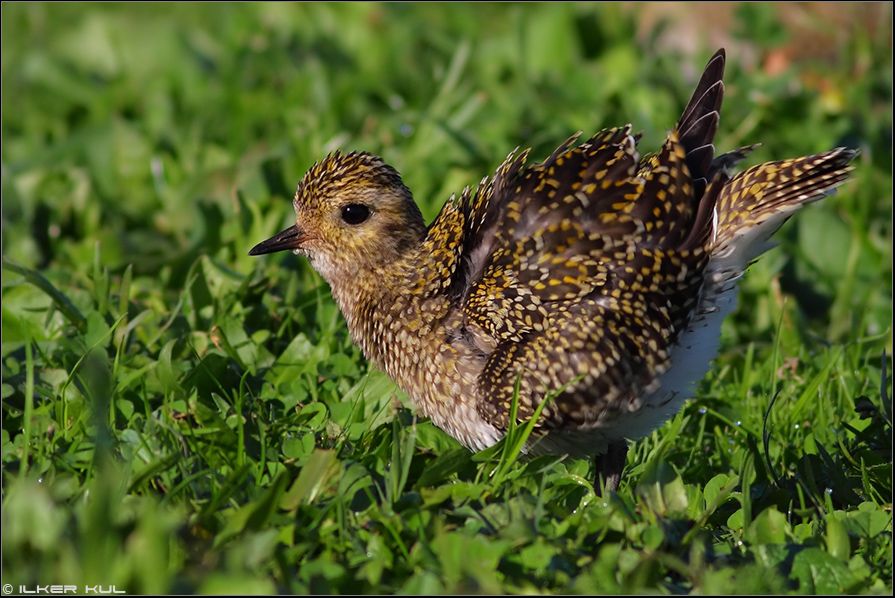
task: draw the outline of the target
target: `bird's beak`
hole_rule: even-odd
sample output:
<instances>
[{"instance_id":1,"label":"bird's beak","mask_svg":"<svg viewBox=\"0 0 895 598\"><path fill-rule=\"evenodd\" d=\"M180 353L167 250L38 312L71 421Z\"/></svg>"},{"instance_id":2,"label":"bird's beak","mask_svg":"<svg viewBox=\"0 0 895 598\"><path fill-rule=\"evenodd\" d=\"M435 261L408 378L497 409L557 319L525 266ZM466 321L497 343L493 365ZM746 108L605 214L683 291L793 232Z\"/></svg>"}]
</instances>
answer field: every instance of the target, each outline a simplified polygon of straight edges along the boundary
<instances>
[{"instance_id":1,"label":"bird's beak","mask_svg":"<svg viewBox=\"0 0 895 598\"><path fill-rule=\"evenodd\" d=\"M295 224L270 238L256 245L250 250L249 255L254 256L287 250L291 250L300 248L302 240L302 233Z\"/></svg>"}]
</instances>

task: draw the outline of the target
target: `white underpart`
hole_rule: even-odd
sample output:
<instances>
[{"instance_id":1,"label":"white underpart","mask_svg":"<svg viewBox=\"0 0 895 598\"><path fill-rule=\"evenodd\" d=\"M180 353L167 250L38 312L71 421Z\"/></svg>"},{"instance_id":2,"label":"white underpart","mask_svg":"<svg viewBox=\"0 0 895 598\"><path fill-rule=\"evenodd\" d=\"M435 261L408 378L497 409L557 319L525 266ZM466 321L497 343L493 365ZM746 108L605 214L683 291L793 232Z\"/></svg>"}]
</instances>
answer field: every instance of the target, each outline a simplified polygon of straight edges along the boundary
<instances>
[{"instance_id":1,"label":"white underpart","mask_svg":"<svg viewBox=\"0 0 895 598\"><path fill-rule=\"evenodd\" d=\"M639 408L614 420L610 428L605 429L605 435L609 440L636 439L646 436L679 411L685 401L694 395L696 386L710 369L711 362L717 355L720 343L720 331L723 320L736 308L739 281L750 262L772 247L769 238L797 208L769 217L758 226L747 229L714 252L706 268L706 278L694 316L672 350L669 370L659 378L658 390L643 398ZM716 210L712 219L716 229L718 220ZM715 229L713 239L718 236Z\"/></svg>"},{"instance_id":2,"label":"white underpart","mask_svg":"<svg viewBox=\"0 0 895 598\"><path fill-rule=\"evenodd\" d=\"M649 434L678 412L685 401L693 396L697 385L707 373L720 345L720 330L723 320L735 309L738 292L737 283L742 274L742 269L731 271L727 257L712 258L707 268L707 276L695 314L671 352L669 369L658 380L657 391L631 403L629 411L618 414L610 420L592 427L565 434L548 434L529 448L533 454L549 454L566 453L580 458L604 453L609 443L624 440L636 440Z\"/></svg>"},{"instance_id":3,"label":"white underpart","mask_svg":"<svg viewBox=\"0 0 895 598\"><path fill-rule=\"evenodd\" d=\"M703 296L692 319L671 352L669 370L658 379L658 389L640 402L640 408L614 419L610 428L605 429L606 437L611 440L638 439L646 436L679 411L685 401L693 396L697 385L709 370L712 361L717 355L720 343L720 331L723 320L735 309L738 295L737 276L726 277L713 261L709 263L708 270L710 274L703 288Z\"/></svg>"},{"instance_id":4,"label":"white underpart","mask_svg":"<svg viewBox=\"0 0 895 598\"><path fill-rule=\"evenodd\" d=\"M504 434L481 416L471 402L463 401L456 401L453 405L450 414L434 410L428 415L433 424L447 432L470 450L481 451L497 443Z\"/></svg>"}]
</instances>

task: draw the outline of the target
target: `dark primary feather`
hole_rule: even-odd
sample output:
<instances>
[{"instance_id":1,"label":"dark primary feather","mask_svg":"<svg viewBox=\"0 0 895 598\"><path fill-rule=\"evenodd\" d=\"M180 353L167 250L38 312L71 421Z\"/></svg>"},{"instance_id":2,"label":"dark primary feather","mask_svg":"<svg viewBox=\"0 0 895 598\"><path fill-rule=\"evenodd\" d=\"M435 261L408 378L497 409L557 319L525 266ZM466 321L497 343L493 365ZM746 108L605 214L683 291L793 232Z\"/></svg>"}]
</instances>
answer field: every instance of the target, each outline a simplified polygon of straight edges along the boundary
<instances>
[{"instance_id":1,"label":"dark primary feather","mask_svg":"<svg viewBox=\"0 0 895 598\"><path fill-rule=\"evenodd\" d=\"M677 125L680 141L686 152L686 161L692 175L696 198L700 197L710 179L709 172L714 154L713 140L718 126L724 90L723 79L726 54L721 48L710 59Z\"/></svg>"},{"instance_id":2,"label":"dark primary feather","mask_svg":"<svg viewBox=\"0 0 895 598\"><path fill-rule=\"evenodd\" d=\"M684 109L678 123L678 128L683 130L688 123L694 122L706 114L713 111L719 111L723 94L723 83L718 90L718 85L723 79L726 56L726 51L722 47L709 60L698 83L687 105ZM706 98L716 98L710 100Z\"/></svg>"}]
</instances>

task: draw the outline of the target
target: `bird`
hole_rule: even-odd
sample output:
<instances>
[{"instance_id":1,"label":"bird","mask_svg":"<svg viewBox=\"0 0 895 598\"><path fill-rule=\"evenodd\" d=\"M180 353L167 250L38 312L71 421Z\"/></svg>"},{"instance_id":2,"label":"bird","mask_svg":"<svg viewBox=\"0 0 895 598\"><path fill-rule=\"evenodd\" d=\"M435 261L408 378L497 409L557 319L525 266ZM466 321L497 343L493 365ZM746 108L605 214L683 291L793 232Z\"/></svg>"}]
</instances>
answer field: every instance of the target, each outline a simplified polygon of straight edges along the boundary
<instances>
[{"instance_id":1,"label":"bird","mask_svg":"<svg viewBox=\"0 0 895 598\"><path fill-rule=\"evenodd\" d=\"M250 249L250 256L288 250L306 257L330 287L352 338L371 363L388 374L408 396L416 411L472 451L485 450L505 436L510 426L537 418L524 450L531 455L549 454L594 459L594 491L616 492L624 471L629 443L644 437L678 412L707 372L719 349L721 323L736 305L738 282L753 261L773 245L769 239L795 211L830 194L848 178L857 150L840 147L812 155L762 163L737 173L733 168L757 146L745 146L716 156L714 143L723 98L724 48L710 58L681 116L656 152L640 155L632 124L602 129L582 142L581 132L572 135L543 161L528 163L529 150L513 150L489 177L449 198L429 226L397 170L372 153L334 151L313 165L299 182L293 200L295 224Z\"/></svg>"}]
</instances>

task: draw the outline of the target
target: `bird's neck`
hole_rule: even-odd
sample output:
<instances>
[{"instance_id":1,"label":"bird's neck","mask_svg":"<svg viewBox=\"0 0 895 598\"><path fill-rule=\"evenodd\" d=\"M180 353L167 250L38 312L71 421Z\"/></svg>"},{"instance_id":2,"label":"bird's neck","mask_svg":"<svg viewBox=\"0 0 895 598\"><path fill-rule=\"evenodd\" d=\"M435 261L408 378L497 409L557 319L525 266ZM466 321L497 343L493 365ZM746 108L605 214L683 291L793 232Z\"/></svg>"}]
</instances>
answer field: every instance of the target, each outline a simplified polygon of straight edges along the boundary
<instances>
[{"instance_id":1,"label":"bird's neck","mask_svg":"<svg viewBox=\"0 0 895 598\"><path fill-rule=\"evenodd\" d=\"M387 357L385 353L389 348L393 329L398 325L396 312L411 310L414 302L412 297L408 296L404 283L413 262L415 251L411 250L399 259L370 268L364 268L330 283L332 294L344 317L353 340L360 346L367 358L382 368Z\"/></svg>"},{"instance_id":2,"label":"bird's neck","mask_svg":"<svg viewBox=\"0 0 895 598\"><path fill-rule=\"evenodd\" d=\"M419 282L431 258L423 245L408 251L398 260L376 268L357 272L353 278L340 280L337 284L331 284L332 294L346 320L351 337L373 364L385 371L404 388L416 373L405 368L406 363L418 363L420 348L428 346L433 334L437 334L441 322L448 310L448 300L444 295L432 293L429 288L420 288Z\"/></svg>"},{"instance_id":3,"label":"bird's neck","mask_svg":"<svg viewBox=\"0 0 895 598\"><path fill-rule=\"evenodd\" d=\"M361 348L368 358L377 361L375 336L376 322L381 316L383 308L394 302L394 291L388 283L391 274L385 269L378 269L374 271L358 272L351 280L346 279L337 283L330 282L333 297L345 319L352 338Z\"/></svg>"}]
</instances>

